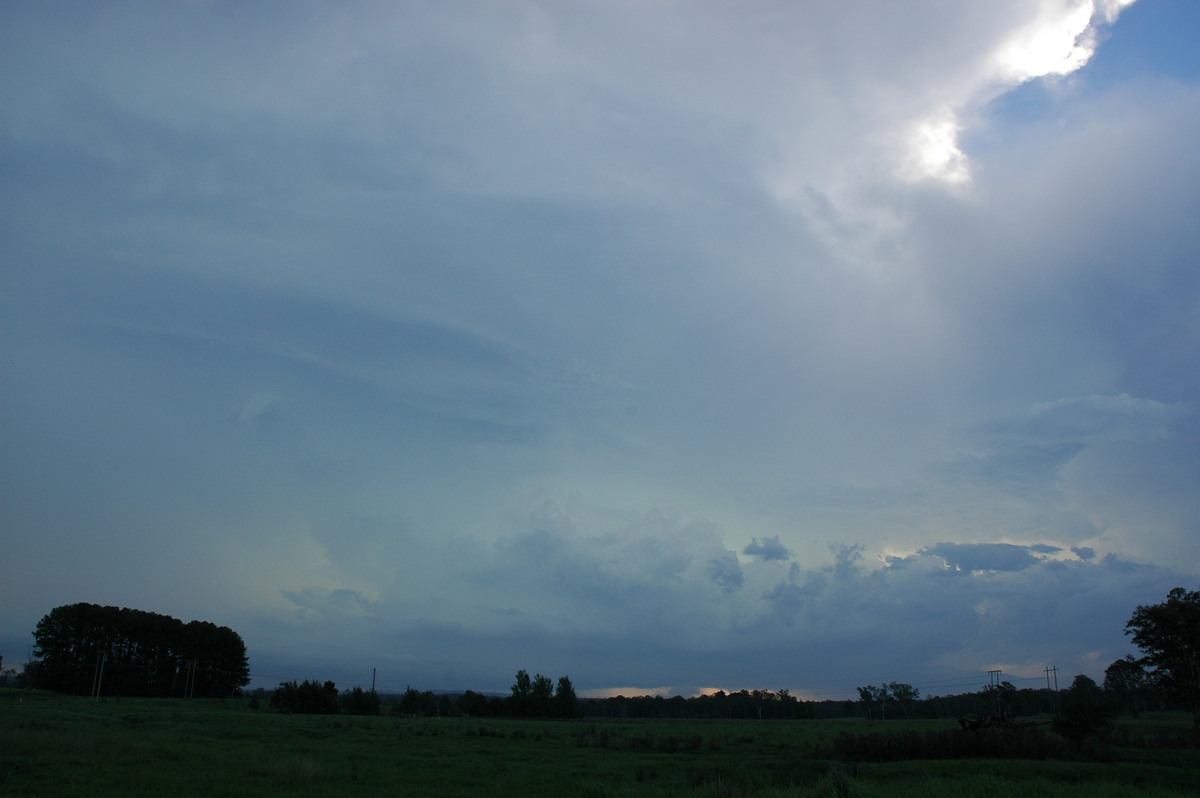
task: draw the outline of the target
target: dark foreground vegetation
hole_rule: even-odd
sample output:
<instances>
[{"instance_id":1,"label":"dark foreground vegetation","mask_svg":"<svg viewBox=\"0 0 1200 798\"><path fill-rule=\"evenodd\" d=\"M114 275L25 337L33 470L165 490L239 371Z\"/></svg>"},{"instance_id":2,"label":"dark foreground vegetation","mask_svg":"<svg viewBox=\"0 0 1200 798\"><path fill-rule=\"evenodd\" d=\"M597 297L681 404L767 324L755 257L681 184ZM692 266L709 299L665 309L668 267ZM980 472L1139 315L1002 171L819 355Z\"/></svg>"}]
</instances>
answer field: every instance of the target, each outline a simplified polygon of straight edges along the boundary
<instances>
[{"instance_id":1,"label":"dark foreground vegetation","mask_svg":"<svg viewBox=\"0 0 1200 798\"><path fill-rule=\"evenodd\" d=\"M1041 725L1015 733L963 731L954 719L869 721L862 718L783 721L563 719L306 715L251 709L251 697L225 699L90 698L11 688L0 690L0 794L12 798L55 796L362 796L385 795L459 796L494 795L547 796L927 796L931 795L1112 797L1200 795L1200 755L1187 712L1149 713L1119 720L1109 733L1077 744Z\"/></svg>"}]
</instances>

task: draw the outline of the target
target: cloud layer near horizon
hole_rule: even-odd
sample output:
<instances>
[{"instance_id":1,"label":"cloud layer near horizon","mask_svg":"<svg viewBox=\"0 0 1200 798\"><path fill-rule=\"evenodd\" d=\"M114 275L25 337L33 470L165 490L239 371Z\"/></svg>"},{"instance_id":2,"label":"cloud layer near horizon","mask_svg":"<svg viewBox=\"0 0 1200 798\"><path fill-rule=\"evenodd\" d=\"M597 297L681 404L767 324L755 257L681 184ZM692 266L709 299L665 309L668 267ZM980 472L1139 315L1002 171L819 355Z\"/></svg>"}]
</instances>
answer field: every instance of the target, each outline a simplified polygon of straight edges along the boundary
<instances>
[{"instance_id":1,"label":"cloud layer near horizon","mask_svg":"<svg viewBox=\"0 0 1200 798\"><path fill-rule=\"evenodd\" d=\"M85 9L51 3L4 9L2 108L5 364L1 645L17 660L38 617L57 604L92 600L230 624L246 637L256 678L357 678L376 665L398 686L503 689L516 668L569 674L584 689L636 685L788 687L830 694L882 679L925 680L997 667L1032 678L1047 664L1096 674L1129 649L1120 631L1131 610L1200 575L1199 271L1200 85L1176 74L1088 75L1143 4L1058 0L930 3L631 4L259 5L114 3Z\"/></svg>"}]
</instances>

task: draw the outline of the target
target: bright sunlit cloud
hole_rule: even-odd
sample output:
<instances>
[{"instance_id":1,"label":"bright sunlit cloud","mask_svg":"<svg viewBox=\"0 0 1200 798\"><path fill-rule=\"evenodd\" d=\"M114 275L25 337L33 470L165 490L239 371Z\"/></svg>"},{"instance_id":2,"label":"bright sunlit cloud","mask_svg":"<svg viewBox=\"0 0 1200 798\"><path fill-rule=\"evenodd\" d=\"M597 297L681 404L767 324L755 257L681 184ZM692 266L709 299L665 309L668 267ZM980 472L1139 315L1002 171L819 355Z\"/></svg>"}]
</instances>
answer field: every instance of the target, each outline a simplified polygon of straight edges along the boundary
<instances>
[{"instance_id":1,"label":"bright sunlit cloud","mask_svg":"<svg viewBox=\"0 0 1200 798\"><path fill-rule=\"evenodd\" d=\"M1013 84L1048 75L1066 75L1085 65L1095 52L1097 31L1093 24L1096 14L1096 9L1092 0L1072 0L1072 2L1051 2L1046 4L1036 20L1018 31L998 49L995 55L998 77Z\"/></svg>"},{"instance_id":2,"label":"bright sunlit cloud","mask_svg":"<svg viewBox=\"0 0 1200 798\"><path fill-rule=\"evenodd\" d=\"M911 136L910 150L913 156L902 173L911 180L930 179L940 180L950 184L962 184L970 181L969 161L958 145L958 137L960 126L952 110L944 109L932 117L919 123Z\"/></svg>"},{"instance_id":3,"label":"bright sunlit cloud","mask_svg":"<svg viewBox=\"0 0 1200 798\"><path fill-rule=\"evenodd\" d=\"M969 160L957 143L963 125L960 118L1009 89L1033 79L1071 74L1086 65L1095 53L1105 28L1117 20L1120 11L1136 0L1044 0L1035 18L1011 34L996 49L981 71L976 85L955 105L940 108L915 124L911 139L909 160L901 174L911 180L936 179L951 185L967 183L970 179Z\"/></svg>"}]
</instances>

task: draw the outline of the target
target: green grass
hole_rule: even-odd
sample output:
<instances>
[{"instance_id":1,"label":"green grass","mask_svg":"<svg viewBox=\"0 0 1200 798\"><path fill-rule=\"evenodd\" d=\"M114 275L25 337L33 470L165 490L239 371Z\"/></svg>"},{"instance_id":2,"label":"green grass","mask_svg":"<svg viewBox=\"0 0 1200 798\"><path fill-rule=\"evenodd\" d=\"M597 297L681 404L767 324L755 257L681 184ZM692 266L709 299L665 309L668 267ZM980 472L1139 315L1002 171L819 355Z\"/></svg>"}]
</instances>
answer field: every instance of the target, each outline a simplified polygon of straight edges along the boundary
<instances>
[{"instance_id":1,"label":"green grass","mask_svg":"<svg viewBox=\"0 0 1200 798\"><path fill-rule=\"evenodd\" d=\"M910 728L946 728L953 720L869 723L860 720L776 722L544 721L293 716L251 711L243 701L125 699L101 701L14 690L0 690L0 794L10 798L57 796L254 796L491 795L612 797L657 795L733 798L737 796L862 796L1010 796L1014 798L1200 795L1200 752L1193 750L1131 750L1109 763L991 760L864 763L857 779L828 774L826 761L814 755L842 730L871 732ZM1174 716L1144 717L1134 722L1150 727L1178 723Z\"/></svg>"}]
</instances>

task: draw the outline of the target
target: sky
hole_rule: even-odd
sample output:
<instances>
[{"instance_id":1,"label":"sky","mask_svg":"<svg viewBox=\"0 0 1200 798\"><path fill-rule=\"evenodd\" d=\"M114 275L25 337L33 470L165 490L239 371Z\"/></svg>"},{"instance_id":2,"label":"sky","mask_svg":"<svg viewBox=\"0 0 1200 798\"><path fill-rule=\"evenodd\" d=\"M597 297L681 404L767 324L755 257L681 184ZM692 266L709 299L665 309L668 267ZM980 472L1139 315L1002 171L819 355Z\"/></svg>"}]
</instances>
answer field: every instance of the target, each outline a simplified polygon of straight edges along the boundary
<instances>
[{"instance_id":1,"label":"sky","mask_svg":"<svg viewBox=\"0 0 1200 798\"><path fill-rule=\"evenodd\" d=\"M856 697L856 685L908 681L927 695L979 690L995 668L1018 686L1043 686L1047 666L1102 679L1106 665L1134 651L1122 629L1136 607L1200 585L1200 388L1200 6L1192 0L964 0L361 2L129 2L0 4L0 653L9 667L27 659L36 622L55 606L86 601L229 625L246 640L254 687L305 677L390 690L507 690L517 669L569 678L584 695L788 688L802 697Z\"/></svg>"}]
</instances>

